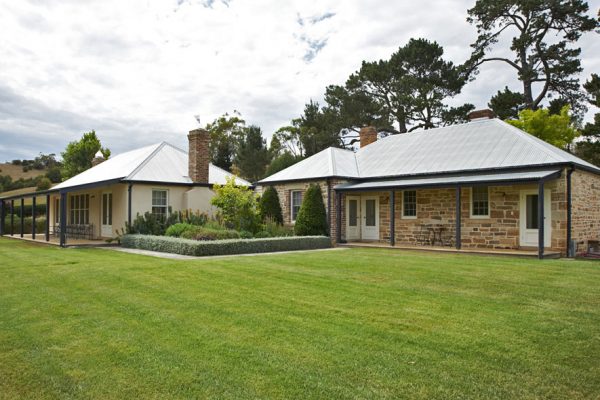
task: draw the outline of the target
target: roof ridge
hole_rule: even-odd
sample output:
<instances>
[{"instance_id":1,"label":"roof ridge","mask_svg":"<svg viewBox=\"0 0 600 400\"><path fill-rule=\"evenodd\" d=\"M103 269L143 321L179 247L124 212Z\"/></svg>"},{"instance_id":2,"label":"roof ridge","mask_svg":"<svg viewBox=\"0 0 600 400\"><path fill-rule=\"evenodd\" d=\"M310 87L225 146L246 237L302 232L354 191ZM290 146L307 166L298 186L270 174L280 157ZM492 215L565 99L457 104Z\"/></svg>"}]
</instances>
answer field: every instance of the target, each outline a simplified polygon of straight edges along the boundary
<instances>
[{"instance_id":1,"label":"roof ridge","mask_svg":"<svg viewBox=\"0 0 600 400\"><path fill-rule=\"evenodd\" d=\"M168 144L167 142L163 141L157 147L128 175L124 178L122 179L126 180L130 179L142 169L158 152L161 149L166 145Z\"/></svg>"}]
</instances>

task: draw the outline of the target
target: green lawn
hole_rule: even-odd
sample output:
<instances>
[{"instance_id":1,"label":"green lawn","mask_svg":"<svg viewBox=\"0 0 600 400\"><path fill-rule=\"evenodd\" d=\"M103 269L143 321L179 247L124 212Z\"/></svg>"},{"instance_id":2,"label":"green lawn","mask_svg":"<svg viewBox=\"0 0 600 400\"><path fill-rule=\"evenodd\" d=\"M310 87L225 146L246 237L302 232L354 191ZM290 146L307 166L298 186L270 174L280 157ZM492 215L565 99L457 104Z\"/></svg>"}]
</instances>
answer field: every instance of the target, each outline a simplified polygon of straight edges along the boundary
<instances>
[{"instance_id":1,"label":"green lawn","mask_svg":"<svg viewBox=\"0 0 600 400\"><path fill-rule=\"evenodd\" d=\"M600 262L537 260L434 254L375 249L361 249L188 261L159 259L99 249L61 249L0 238L0 398L104 398L302 398L566 398L598 398L600 394Z\"/></svg>"}]
</instances>

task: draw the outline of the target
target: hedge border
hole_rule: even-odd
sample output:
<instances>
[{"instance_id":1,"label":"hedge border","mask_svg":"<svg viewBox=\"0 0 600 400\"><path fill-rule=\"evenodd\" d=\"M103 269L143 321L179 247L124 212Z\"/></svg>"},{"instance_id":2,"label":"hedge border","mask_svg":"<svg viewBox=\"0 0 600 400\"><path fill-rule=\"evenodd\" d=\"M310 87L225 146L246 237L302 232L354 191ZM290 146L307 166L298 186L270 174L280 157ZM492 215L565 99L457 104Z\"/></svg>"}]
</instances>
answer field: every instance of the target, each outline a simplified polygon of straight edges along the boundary
<instances>
[{"instance_id":1,"label":"hedge border","mask_svg":"<svg viewBox=\"0 0 600 400\"><path fill-rule=\"evenodd\" d=\"M299 236L271 238L237 239L206 241L200 241L171 237L133 234L122 236L121 241L122 247L185 255L198 256L229 255L273 252L320 249L332 247L331 238L324 236Z\"/></svg>"}]
</instances>

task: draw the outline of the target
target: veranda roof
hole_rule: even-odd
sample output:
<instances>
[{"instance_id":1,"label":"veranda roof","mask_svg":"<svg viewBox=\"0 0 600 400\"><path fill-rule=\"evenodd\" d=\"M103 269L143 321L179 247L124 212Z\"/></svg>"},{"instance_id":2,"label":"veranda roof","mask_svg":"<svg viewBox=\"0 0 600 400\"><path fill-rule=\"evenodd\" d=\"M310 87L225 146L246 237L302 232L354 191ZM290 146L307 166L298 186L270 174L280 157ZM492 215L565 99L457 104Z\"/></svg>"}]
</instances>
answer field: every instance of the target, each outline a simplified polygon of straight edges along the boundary
<instances>
[{"instance_id":1,"label":"veranda roof","mask_svg":"<svg viewBox=\"0 0 600 400\"><path fill-rule=\"evenodd\" d=\"M470 185L524 183L559 177L561 173L559 169L551 169L546 170L519 172L503 172L474 175L459 175L413 178L379 181L351 182L335 186L335 191L373 191L393 189L433 187L447 187L459 185Z\"/></svg>"}]
</instances>

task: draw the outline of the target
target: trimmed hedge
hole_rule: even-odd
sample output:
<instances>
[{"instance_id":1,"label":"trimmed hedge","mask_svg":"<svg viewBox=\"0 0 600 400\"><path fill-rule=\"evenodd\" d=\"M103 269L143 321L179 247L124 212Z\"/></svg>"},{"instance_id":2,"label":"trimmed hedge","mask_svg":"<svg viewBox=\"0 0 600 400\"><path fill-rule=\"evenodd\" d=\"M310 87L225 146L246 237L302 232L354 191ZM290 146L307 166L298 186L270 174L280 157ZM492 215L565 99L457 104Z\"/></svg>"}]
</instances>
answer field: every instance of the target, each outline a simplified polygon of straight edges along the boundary
<instances>
[{"instance_id":1,"label":"trimmed hedge","mask_svg":"<svg viewBox=\"0 0 600 400\"><path fill-rule=\"evenodd\" d=\"M40 217L36 217L36 233L41 234L45 232L46 226L46 219L44 215ZM32 217L24 217L24 234L32 234ZM20 226L21 221L18 215L15 215L14 220L14 234L20 233L21 225ZM11 222L10 215L5 217L4 226L4 233L10 233L10 227Z\"/></svg>"},{"instance_id":2,"label":"trimmed hedge","mask_svg":"<svg viewBox=\"0 0 600 400\"><path fill-rule=\"evenodd\" d=\"M332 247L330 238L322 236L291 237L251 239L238 239L207 241L199 241L170 237L132 234L121 237L121 246L127 248L133 248L186 255L197 256L228 255L254 253L319 249Z\"/></svg>"}]
</instances>

